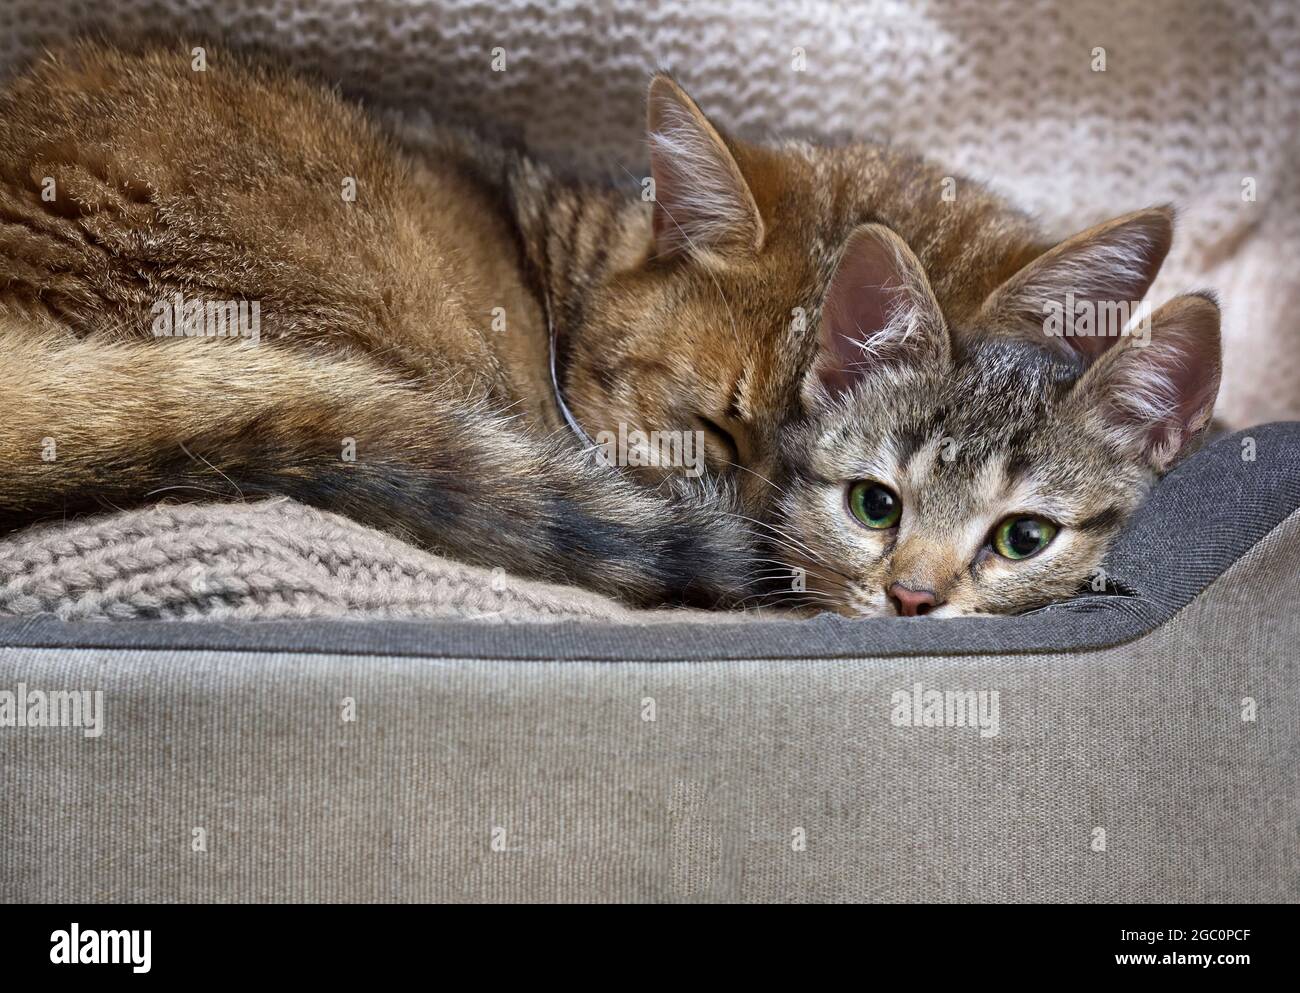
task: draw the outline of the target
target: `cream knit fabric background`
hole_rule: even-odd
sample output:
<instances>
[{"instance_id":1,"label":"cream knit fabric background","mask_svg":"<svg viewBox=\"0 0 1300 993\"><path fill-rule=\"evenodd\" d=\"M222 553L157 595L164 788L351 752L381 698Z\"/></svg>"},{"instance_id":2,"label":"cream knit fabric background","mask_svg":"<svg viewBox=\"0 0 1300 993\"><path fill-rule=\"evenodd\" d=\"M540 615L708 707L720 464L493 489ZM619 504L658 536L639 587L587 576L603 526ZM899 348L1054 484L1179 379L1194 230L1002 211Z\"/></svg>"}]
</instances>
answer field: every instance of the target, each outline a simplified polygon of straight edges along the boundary
<instances>
[{"instance_id":1,"label":"cream knit fabric background","mask_svg":"<svg viewBox=\"0 0 1300 993\"><path fill-rule=\"evenodd\" d=\"M633 610L603 596L574 587L534 581L444 558L335 514L323 512L285 498L247 502L156 506L31 527L0 539L0 618L49 615L65 621L151 619L171 620L390 619L472 620L499 623L574 621L649 624L686 620L706 624L765 619L774 612L753 606L742 613L680 608Z\"/></svg>"},{"instance_id":2,"label":"cream knit fabric background","mask_svg":"<svg viewBox=\"0 0 1300 993\"><path fill-rule=\"evenodd\" d=\"M1152 295L1156 303L1184 289L1218 289L1225 307L1226 371L1219 413L1232 426L1300 415L1300 184L1294 164L1300 159L1300 5L1293 0L1144 0L1140 2L987 0L803 0L598 0L594 3L478 0L0 0L0 73L11 71L45 45L87 30L179 33L195 45L216 37L277 52L283 62L339 82L346 91L419 120L424 112L457 117L484 115L519 129L536 148L621 175L640 174L642 99L647 75L658 66L673 70L720 123L748 136L787 133L887 136L994 185L1062 236L1107 216L1152 203L1172 201L1182 209L1175 249ZM504 49L506 72L492 72L493 48ZM1095 48L1105 48L1106 71L1092 71ZM1253 179L1255 201L1243 200L1243 183ZM795 71L798 48L807 68Z\"/></svg>"},{"instance_id":3,"label":"cream knit fabric background","mask_svg":"<svg viewBox=\"0 0 1300 993\"><path fill-rule=\"evenodd\" d=\"M277 620L331 617L476 620L499 622L597 621L650 623L687 617L702 621L737 617L700 611L631 611L607 599L579 589L533 582L442 558L342 517L282 499L255 502L153 507L28 529L0 540L0 618L51 615L65 621L149 619Z\"/></svg>"}]
</instances>

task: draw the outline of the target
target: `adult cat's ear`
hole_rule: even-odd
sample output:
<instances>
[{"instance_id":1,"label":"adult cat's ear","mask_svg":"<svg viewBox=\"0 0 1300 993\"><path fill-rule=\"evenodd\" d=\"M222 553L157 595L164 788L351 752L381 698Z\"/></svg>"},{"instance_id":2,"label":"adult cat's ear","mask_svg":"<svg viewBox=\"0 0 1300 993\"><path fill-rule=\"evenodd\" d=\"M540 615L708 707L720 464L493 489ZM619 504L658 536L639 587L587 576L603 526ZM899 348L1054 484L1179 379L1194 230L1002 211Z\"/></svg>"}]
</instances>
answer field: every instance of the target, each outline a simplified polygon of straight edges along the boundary
<instances>
[{"instance_id":1,"label":"adult cat's ear","mask_svg":"<svg viewBox=\"0 0 1300 993\"><path fill-rule=\"evenodd\" d=\"M648 93L648 130L654 191L654 232L656 255L665 256L681 251L733 255L757 252L763 244L765 229L757 204L728 144L695 103L675 81L662 73L653 79Z\"/></svg>"},{"instance_id":2,"label":"adult cat's ear","mask_svg":"<svg viewBox=\"0 0 1300 993\"><path fill-rule=\"evenodd\" d=\"M1092 362L1118 340L1119 327L1101 334L1095 324L1076 328L1076 313L1087 313L1089 321L1121 314L1128 315L1147 292L1167 254L1172 240L1173 211L1167 206L1133 212L1091 228L1064 241L1033 260L994 291L982 307L976 325L981 334L1022 336L1037 336L1042 343L1079 354L1085 361Z\"/></svg>"},{"instance_id":3,"label":"adult cat's ear","mask_svg":"<svg viewBox=\"0 0 1300 993\"><path fill-rule=\"evenodd\" d=\"M1174 298L1151 314L1142 324L1142 334L1124 335L1121 347L1113 348L1084 373L1072 391L1080 405L1098 412L1110 428L1161 473L1172 467L1211 420L1221 374L1220 310L1210 295L1191 294Z\"/></svg>"},{"instance_id":4,"label":"adult cat's ear","mask_svg":"<svg viewBox=\"0 0 1300 993\"><path fill-rule=\"evenodd\" d=\"M819 352L809 386L833 397L849 389L867 372L886 365L947 359L950 350L944 318L920 262L899 235L880 224L866 224L855 229L845 243L822 305Z\"/></svg>"}]
</instances>

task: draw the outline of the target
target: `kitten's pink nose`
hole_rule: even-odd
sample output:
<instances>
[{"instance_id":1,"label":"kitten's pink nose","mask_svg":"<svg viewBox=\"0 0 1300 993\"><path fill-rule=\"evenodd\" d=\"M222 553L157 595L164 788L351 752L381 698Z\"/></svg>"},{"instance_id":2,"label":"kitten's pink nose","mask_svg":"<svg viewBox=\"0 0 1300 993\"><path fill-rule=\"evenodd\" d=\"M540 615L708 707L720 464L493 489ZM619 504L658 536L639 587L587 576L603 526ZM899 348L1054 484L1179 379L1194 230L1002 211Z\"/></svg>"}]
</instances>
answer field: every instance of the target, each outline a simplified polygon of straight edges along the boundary
<instances>
[{"instance_id":1,"label":"kitten's pink nose","mask_svg":"<svg viewBox=\"0 0 1300 993\"><path fill-rule=\"evenodd\" d=\"M926 615L933 608L938 605L934 592L929 590L915 590L898 583L893 583L888 590L888 594L898 615L910 617Z\"/></svg>"}]
</instances>

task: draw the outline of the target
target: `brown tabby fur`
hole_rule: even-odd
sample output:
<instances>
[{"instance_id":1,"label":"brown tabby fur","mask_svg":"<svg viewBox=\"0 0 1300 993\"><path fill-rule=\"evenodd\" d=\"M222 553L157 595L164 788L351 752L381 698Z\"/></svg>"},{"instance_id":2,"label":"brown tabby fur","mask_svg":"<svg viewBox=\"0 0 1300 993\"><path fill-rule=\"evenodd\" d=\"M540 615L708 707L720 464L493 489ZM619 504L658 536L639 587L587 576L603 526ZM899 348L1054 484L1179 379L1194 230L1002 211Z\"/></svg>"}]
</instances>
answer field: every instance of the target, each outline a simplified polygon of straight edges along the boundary
<instances>
[{"instance_id":1,"label":"brown tabby fur","mask_svg":"<svg viewBox=\"0 0 1300 993\"><path fill-rule=\"evenodd\" d=\"M89 44L46 59L0 96L0 527L164 498L213 499L283 494L349 515L467 561L593 588L638 603L736 604L780 590L790 567L809 570L808 590L789 600L858 614L889 611L889 585L925 580L959 613L1019 610L1070 593L1095 566L1122 520L1199 429L1203 403L1167 431L1160 455L1098 412L1118 406L1099 394L1073 427L1063 390L1125 359L1040 348L1022 311L1036 303L1012 279L1050 247L1026 218L966 180L952 203L939 198L946 172L906 153L875 145L758 147L721 137L673 83L661 76L651 89L651 116L672 114L737 186L725 226L694 225L622 189L569 179L520 151L447 129L417 154L402 149L360 110L327 90L209 49L207 71L192 71L188 47L154 47L137 54ZM881 541L847 517L822 514L862 462L825 448L830 438L864 453L891 422L910 425L913 454L936 432L961 432L986 487L1012 486L1016 460L1070 457L1084 464L1048 477L1079 492L1055 508L1063 525L1093 523L1069 558L1019 584L1010 565L981 585L975 552L945 542L966 520ZM852 234L876 224L900 237L897 277L929 286L931 355L886 362L864 381L842 361L843 388L817 388L814 372L835 364L822 307ZM581 449L556 404L549 374L550 322L558 335L560 383L575 417L591 436L620 426L705 431L710 472L698 483L671 473L600 468ZM260 300L262 342L152 337L153 305L178 291L187 298ZM1169 212L1151 211L1114 222L1139 242L1138 274L1122 284L1140 298L1169 246ZM689 178L661 154L655 165L662 207ZM944 514L979 516L969 486L954 479ZM1218 351L1217 313L1186 297L1195 323ZM972 404L966 425L939 395L960 386ZM1035 446L1033 425L1053 416L1052 446ZM999 396L1027 388L1023 409L999 411ZM1090 471L1111 474L1109 490L1086 480ZM673 228L718 236L679 242ZM346 177L356 179L355 203L341 195ZM356 461L340 457L346 439L355 439ZM41 458L45 438L57 443L57 458ZM1169 397L1155 418L1178 419Z\"/></svg>"}]
</instances>

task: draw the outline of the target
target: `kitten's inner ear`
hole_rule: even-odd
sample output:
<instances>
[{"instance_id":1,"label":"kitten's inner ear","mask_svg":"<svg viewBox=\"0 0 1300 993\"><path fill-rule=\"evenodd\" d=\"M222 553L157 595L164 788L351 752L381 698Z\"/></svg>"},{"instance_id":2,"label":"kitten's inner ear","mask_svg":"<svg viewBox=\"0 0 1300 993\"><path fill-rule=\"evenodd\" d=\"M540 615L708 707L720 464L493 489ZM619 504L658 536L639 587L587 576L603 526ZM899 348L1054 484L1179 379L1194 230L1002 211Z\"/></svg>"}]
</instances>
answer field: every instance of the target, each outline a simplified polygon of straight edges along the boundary
<instances>
[{"instance_id":1,"label":"kitten's inner ear","mask_svg":"<svg viewBox=\"0 0 1300 993\"><path fill-rule=\"evenodd\" d=\"M1040 343L1077 354L1090 363L1119 340L1118 327L1109 334L1098 334L1097 319L1112 321L1119 315L1133 312L1154 280L1172 242L1172 209L1161 207L1134 212L1096 226L1067 239L1025 266L990 295L977 318L978 333L1034 338Z\"/></svg>"},{"instance_id":2,"label":"kitten's inner ear","mask_svg":"<svg viewBox=\"0 0 1300 993\"><path fill-rule=\"evenodd\" d=\"M725 256L757 252L762 246L765 234L763 221L750 189L728 145L691 98L669 76L659 75L651 83L648 99L648 127L654 195L654 236L657 255L666 256L679 252L707 252Z\"/></svg>"},{"instance_id":3,"label":"kitten's inner ear","mask_svg":"<svg viewBox=\"0 0 1300 993\"><path fill-rule=\"evenodd\" d=\"M857 227L847 240L823 301L820 332L820 348L811 379L833 397L852 388L862 377L874 369L891 364L943 360L949 356L949 343L943 315L919 261L899 235L882 225L870 224Z\"/></svg>"},{"instance_id":4,"label":"kitten's inner ear","mask_svg":"<svg viewBox=\"0 0 1300 993\"><path fill-rule=\"evenodd\" d=\"M1209 297L1194 294L1176 297L1151 314L1144 338L1126 337L1122 346L1111 350L1085 373L1071 391L1080 406L1092 410L1102 417L1108 429L1129 445L1159 473L1167 471L1188 450L1192 442L1210 422L1220 382L1221 362L1220 314L1217 304Z\"/></svg>"}]
</instances>

